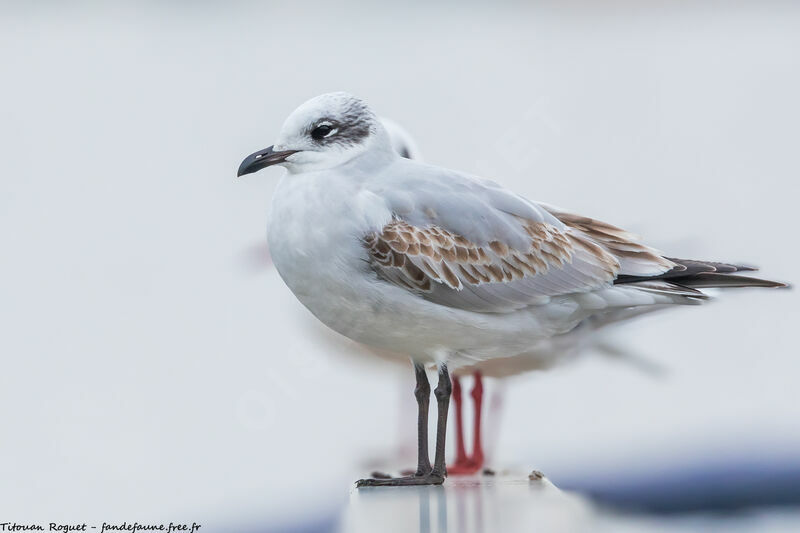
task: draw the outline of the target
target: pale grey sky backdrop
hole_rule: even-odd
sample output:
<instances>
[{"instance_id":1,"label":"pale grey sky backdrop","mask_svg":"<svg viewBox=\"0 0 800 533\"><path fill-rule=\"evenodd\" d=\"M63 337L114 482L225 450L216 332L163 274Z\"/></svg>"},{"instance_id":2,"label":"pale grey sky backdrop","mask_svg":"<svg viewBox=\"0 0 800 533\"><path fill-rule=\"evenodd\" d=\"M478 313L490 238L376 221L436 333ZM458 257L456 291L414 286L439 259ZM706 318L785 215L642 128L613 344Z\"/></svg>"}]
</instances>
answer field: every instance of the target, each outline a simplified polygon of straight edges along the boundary
<instances>
[{"instance_id":1,"label":"pale grey sky backdrop","mask_svg":"<svg viewBox=\"0 0 800 533\"><path fill-rule=\"evenodd\" d=\"M408 370L349 357L329 346L273 270L253 268L252 257L265 236L266 212L281 169L233 179L243 156L271 144L287 114L309 97L334 90L352 91L414 133L428 161L492 177L526 196L622 225L673 255L760 263L766 276L798 282L797 210L800 71L800 6L789 2L568 3L353 3L97 3L17 2L0 7L0 62L3 66L0 130L1 353L3 382L0 394L0 510L16 519L126 519L248 517L289 519L312 508L324 513L345 500L348 484L364 473L363 460L389 453L398 434L398 397L412 401ZM799 449L798 292L745 291L726 294L712 305L654 317L620 332L623 346L667 369L659 379L595 356L546 375L525 376L508 384L503 429L495 451L496 464L542 469L555 480L679 456L755 450L765 456Z\"/></svg>"}]
</instances>

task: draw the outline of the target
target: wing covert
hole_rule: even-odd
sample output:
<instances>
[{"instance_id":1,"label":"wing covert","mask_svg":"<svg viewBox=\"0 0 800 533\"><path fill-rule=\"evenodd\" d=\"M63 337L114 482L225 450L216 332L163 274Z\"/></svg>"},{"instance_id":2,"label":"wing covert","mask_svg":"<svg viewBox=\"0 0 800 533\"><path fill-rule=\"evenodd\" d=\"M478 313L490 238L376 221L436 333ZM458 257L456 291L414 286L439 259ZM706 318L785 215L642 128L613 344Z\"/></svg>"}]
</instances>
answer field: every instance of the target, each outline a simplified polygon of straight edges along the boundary
<instances>
[{"instance_id":1,"label":"wing covert","mask_svg":"<svg viewBox=\"0 0 800 533\"><path fill-rule=\"evenodd\" d=\"M580 235L543 222L519 221L527 237L528 246L523 251L500 240L492 240L482 246L439 226L416 227L399 218L386 225L381 231L368 234L364 240L374 268L382 278L434 301L455 307L484 311L509 311L544 302L554 295L592 290L612 282L620 268L617 260L601 247Z\"/></svg>"}]
</instances>

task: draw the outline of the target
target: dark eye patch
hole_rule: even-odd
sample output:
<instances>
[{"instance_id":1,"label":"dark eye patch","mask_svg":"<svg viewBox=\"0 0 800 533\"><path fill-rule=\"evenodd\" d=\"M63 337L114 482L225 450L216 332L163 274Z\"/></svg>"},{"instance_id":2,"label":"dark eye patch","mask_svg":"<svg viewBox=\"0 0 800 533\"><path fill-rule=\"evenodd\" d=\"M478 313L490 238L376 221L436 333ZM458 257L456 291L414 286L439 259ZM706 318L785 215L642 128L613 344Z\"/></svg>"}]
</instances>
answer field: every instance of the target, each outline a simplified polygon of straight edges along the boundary
<instances>
[{"instance_id":1,"label":"dark eye patch","mask_svg":"<svg viewBox=\"0 0 800 533\"><path fill-rule=\"evenodd\" d=\"M346 109L339 117L319 117L306 132L317 145L330 145L351 146L362 142L371 133L371 126L376 120L369 110L360 107L353 109Z\"/></svg>"}]
</instances>

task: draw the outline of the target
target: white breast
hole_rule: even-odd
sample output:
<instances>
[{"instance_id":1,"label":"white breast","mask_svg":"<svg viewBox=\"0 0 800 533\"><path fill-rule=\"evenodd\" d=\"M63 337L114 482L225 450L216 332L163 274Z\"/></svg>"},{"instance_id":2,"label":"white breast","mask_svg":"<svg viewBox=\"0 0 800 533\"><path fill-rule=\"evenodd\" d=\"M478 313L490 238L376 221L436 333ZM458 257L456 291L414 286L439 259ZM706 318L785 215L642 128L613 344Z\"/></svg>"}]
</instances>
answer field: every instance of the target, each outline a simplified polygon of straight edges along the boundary
<instances>
[{"instance_id":1,"label":"white breast","mask_svg":"<svg viewBox=\"0 0 800 533\"><path fill-rule=\"evenodd\" d=\"M362 243L363 235L382 227L392 216L380 198L356 185L338 182L335 187L329 182L336 176L323 172L284 176L276 190L269 219L268 236L270 250L275 266L285 282L302 303L316 316L328 326L356 340L361 340L357 331L364 328L363 315L369 315L377 294L370 290L369 279L375 277L368 264L366 250Z\"/></svg>"}]
</instances>

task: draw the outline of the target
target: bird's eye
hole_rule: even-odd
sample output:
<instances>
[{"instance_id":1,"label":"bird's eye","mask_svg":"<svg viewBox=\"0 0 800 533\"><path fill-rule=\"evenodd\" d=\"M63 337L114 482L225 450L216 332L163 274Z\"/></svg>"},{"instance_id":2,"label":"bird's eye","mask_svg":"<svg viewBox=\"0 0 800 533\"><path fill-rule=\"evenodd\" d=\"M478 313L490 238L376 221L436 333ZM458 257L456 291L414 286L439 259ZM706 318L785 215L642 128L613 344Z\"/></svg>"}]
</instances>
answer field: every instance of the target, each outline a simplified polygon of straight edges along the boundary
<instances>
[{"instance_id":1,"label":"bird's eye","mask_svg":"<svg viewBox=\"0 0 800 533\"><path fill-rule=\"evenodd\" d=\"M312 129L311 135L314 140L320 140L330 135L333 130L332 126L325 124L317 126L313 131Z\"/></svg>"}]
</instances>

